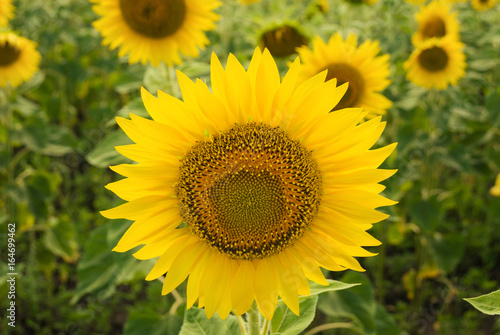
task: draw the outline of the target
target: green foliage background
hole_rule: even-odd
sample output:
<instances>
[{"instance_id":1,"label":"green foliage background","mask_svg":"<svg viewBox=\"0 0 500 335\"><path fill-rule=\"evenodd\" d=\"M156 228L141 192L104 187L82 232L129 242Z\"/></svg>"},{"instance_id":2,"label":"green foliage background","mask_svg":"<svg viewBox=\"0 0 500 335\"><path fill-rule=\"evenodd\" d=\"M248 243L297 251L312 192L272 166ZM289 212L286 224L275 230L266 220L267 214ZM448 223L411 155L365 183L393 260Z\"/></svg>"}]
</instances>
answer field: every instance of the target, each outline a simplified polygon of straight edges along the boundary
<instances>
[{"instance_id":1,"label":"green foliage background","mask_svg":"<svg viewBox=\"0 0 500 335\"><path fill-rule=\"evenodd\" d=\"M266 1L245 7L235 0L226 0L218 11L222 16L215 31L207 33L212 43L197 59L187 59L183 65L174 67L194 79L199 77L208 82L210 52L215 51L224 63L229 51L247 64L260 34L266 26L294 20L310 38L316 33L326 40L333 32L356 33L360 40L379 39L383 53L391 54L392 83L384 93L395 103L386 116L388 126L377 146L399 141L397 150L384 165L400 171L386 183L385 195L400 202L388 210L392 217L372 228L371 233L384 243L373 249L379 256L360 260L367 273L328 273L329 278L363 284L343 291L331 291L301 302L302 319L298 321L284 305L280 306L271 326L272 334L298 334L328 323L321 334L500 334L500 322L493 316L482 314L462 299L498 290L500 282L500 200L487 193L500 169L500 7L484 12L475 12L467 1L454 4L461 24L461 39L466 45L467 73L458 86L442 91L427 91L406 81L402 65L412 51L410 37L417 27L413 17L418 7L402 1L382 0L372 6L337 0L329 0L330 10L326 15L318 11L314 1ZM101 36L90 24L97 18L86 0L17 0L16 18L10 24L14 31L37 42L42 56L41 71L14 92L0 91L0 148L1 202L0 261L1 333L32 334L197 334L196 322L209 334L239 333L235 318L204 320L204 313L194 308L185 312L183 284L173 295L161 296L161 282L143 280L154 262L134 260L130 253L118 254L110 251L131 222L123 220L107 220L97 213L121 203L104 185L119 178L106 167L127 160L117 154L113 146L130 142L113 119L118 115L127 117L130 112L146 116L139 94L141 84L151 92L161 89L180 96L172 68L131 65L101 45ZM4 313L7 304L7 225L16 222L16 307L16 329L9 328ZM283 74L291 58L277 60Z\"/></svg>"}]
</instances>

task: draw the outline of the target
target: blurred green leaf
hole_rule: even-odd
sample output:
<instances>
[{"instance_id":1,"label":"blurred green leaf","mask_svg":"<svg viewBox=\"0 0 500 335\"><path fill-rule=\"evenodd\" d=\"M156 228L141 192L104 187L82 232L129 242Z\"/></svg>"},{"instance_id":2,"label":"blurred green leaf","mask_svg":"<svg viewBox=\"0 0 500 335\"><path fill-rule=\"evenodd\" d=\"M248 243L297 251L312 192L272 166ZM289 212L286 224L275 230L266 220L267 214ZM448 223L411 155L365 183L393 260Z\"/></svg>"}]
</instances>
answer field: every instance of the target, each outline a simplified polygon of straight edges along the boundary
<instances>
[{"instance_id":1,"label":"blurred green leaf","mask_svg":"<svg viewBox=\"0 0 500 335\"><path fill-rule=\"evenodd\" d=\"M126 118L129 118L129 114L132 113L134 114L142 117L149 118L149 115L145 107L141 97L137 97L130 101L123 107L118 111L116 115L119 116Z\"/></svg>"},{"instance_id":2,"label":"blurred green leaf","mask_svg":"<svg viewBox=\"0 0 500 335\"><path fill-rule=\"evenodd\" d=\"M271 321L271 333L274 334L290 335L299 334L308 327L315 317L316 307L318 300L317 294L299 302L300 316L295 315L285 304L281 304L277 307L274 315Z\"/></svg>"},{"instance_id":3,"label":"blurred green leaf","mask_svg":"<svg viewBox=\"0 0 500 335\"><path fill-rule=\"evenodd\" d=\"M112 220L94 230L85 246L85 253L78 264L78 283L75 295L71 301L74 304L84 295L88 293L98 293L100 299L105 299L111 296L115 291L116 286L138 278L145 277L152 267L155 260L140 261L135 259L132 255L133 252L119 253L111 251L116 245L120 238L130 225L130 222L126 220Z\"/></svg>"},{"instance_id":4,"label":"blurred green leaf","mask_svg":"<svg viewBox=\"0 0 500 335\"><path fill-rule=\"evenodd\" d=\"M16 140L22 143L35 152L51 156L61 156L73 151L76 145L76 140L72 132L68 129L64 127L54 125L40 124L40 120L34 120L33 123L28 124L20 129L15 129L13 132L13 140Z\"/></svg>"},{"instance_id":5,"label":"blurred green leaf","mask_svg":"<svg viewBox=\"0 0 500 335\"><path fill-rule=\"evenodd\" d=\"M464 298L464 300L472 304L475 308L484 313L490 315L500 315L500 290L498 290L487 294L472 298Z\"/></svg>"},{"instance_id":6,"label":"blurred green leaf","mask_svg":"<svg viewBox=\"0 0 500 335\"><path fill-rule=\"evenodd\" d=\"M461 260L465 249L465 236L454 232L445 234L436 233L430 236L428 240L430 249L429 250L432 256L435 260L440 270L446 273L451 272Z\"/></svg>"},{"instance_id":7,"label":"blurred green leaf","mask_svg":"<svg viewBox=\"0 0 500 335\"><path fill-rule=\"evenodd\" d=\"M124 132L120 130L117 130L108 134L86 157L87 161L92 165L98 167L104 168L110 165L118 164L130 161L116 151L115 146L124 145L133 143Z\"/></svg>"},{"instance_id":8,"label":"blurred green leaf","mask_svg":"<svg viewBox=\"0 0 500 335\"><path fill-rule=\"evenodd\" d=\"M76 237L76 230L74 224L67 215L61 215L60 217L49 219L49 228L44 235L44 246L55 255L63 258L67 262L75 262L79 257L79 246Z\"/></svg>"},{"instance_id":9,"label":"blurred green leaf","mask_svg":"<svg viewBox=\"0 0 500 335\"><path fill-rule=\"evenodd\" d=\"M336 319L342 320L346 318L350 319L354 321L353 327L351 329L361 334L395 334L400 332L389 314L385 313L384 308L376 303L373 290L369 279L364 274L353 272L348 272L342 278L342 282L353 283L361 283L361 285L349 289L336 292L330 292L319 297L318 308L326 314Z\"/></svg>"},{"instance_id":10,"label":"blurred green leaf","mask_svg":"<svg viewBox=\"0 0 500 335\"><path fill-rule=\"evenodd\" d=\"M184 319L179 335L191 335L195 334L212 335L231 335L240 333L240 329L237 321L235 315L229 315L224 321L216 314L211 319L207 319L204 309L200 309L193 307L185 312Z\"/></svg>"},{"instance_id":11,"label":"blurred green leaf","mask_svg":"<svg viewBox=\"0 0 500 335\"><path fill-rule=\"evenodd\" d=\"M176 315L164 314L166 315L159 315L155 313L151 313L139 311L131 311L127 319L124 329L124 335L146 335L144 334L152 335L179 334L182 324L183 319Z\"/></svg>"},{"instance_id":12,"label":"blurred green leaf","mask_svg":"<svg viewBox=\"0 0 500 335\"><path fill-rule=\"evenodd\" d=\"M438 226L441 219L442 214L440 204L435 197L433 197L426 200L421 200L415 199L410 202L409 208L409 212L412 220L423 230L429 232Z\"/></svg>"}]
</instances>

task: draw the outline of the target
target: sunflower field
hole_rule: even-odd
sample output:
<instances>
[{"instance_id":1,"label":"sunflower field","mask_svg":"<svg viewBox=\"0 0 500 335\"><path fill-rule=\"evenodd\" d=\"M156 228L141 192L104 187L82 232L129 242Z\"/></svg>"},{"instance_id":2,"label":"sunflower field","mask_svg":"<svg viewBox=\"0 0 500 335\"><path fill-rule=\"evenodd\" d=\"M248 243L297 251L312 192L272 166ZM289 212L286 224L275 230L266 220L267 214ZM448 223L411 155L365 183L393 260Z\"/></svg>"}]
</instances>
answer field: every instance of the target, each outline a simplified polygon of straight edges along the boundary
<instances>
[{"instance_id":1,"label":"sunflower field","mask_svg":"<svg viewBox=\"0 0 500 335\"><path fill-rule=\"evenodd\" d=\"M500 57L500 1L494 0L4 0L0 2L0 334L210 334L273 335L316 334L500 334Z\"/></svg>"}]
</instances>

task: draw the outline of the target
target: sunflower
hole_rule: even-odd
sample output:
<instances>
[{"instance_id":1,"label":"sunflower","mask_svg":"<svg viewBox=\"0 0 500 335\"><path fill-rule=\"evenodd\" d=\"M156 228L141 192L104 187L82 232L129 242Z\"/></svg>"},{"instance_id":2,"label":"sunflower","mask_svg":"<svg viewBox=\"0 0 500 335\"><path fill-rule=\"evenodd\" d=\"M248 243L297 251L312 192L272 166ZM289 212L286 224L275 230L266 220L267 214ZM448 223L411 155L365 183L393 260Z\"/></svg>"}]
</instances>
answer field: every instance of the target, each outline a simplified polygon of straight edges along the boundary
<instances>
[{"instance_id":1,"label":"sunflower","mask_svg":"<svg viewBox=\"0 0 500 335\"><path fill-rule=\"evenodd\" d=\"M221 4L216 0L90 0L96 4L92 9L102 17L93 23L94 27L104 36L103 45L110 45L111 51L120 46L118 55L121 57L129 53L129 64L140 62L145 65L148 61L156 67L162 60L168 65L183 63L179 54L195 57L199 54L199 48L203 49L210 43L204 32L215 28L214 22L220 17L212 11Z\"/></svg>"},{"instance_id":2,"label":"sunflower","mask_svg":"<svg viewBox=\"0 0 500 335\"><path fill-rule=\"evenodd\" d=\"M14 17L14 12L15 8L12 4L12 0L0 0L0 27L4 27L8 25L8 21Z\"/></svg>"},{"instance_id":3,"label":"sunflower","mask_svg":"<svg viewBox=\"0 0 500 335\"><path fill-rule=\"evenodd\" d=\"M259 40L259 44L262 49L267 48L273 57L287 57L296 53L296 48L307 44L309 40L305 34L300 31L296 24L290 24L286 23L281 25L271 27L260 34Z\"/></svg>"},{"instance_id":4,"label":"sunflower","mask_svg":"<svg viewBox=\"0 0 500 335\"><path fill-rule=\"evenodd\" d=\"M495 184L490 190L490 194L493 196L500 197L500 173L499 173L496 178Z\"/></svg>"},{"instance_id":5,"label":"sunflower","mask_svg":"<svg viewBox=\"0 0 500 335\"><path fill-rule=\"evenodd\" d=\"M36 49L36 43L26 38L21 37L11 32L0 32L0 87L5 87L9 85L13 87L17 87L23 82L29 80L38 69L39 62L41 57L39 53Z\"/></svg>"},{"instance_id":6,"label":"sunflower","mask_svg":"<svg viewBox=\"0 0 500 335\"><path fill-rule=\"evenodd\" d=\"M445 89L450 85L455 85L460 78L464 76L466 66L465 55L462 51L464 44L459 41L452 38L445 38L441 39L433 38L422 43L410 56L408 60L404 63L404 67L407 71L407 79L420 86L428 88Z\"/></svg>"},{"instance_id":7,"label":"sunflower","mask_svg":"<svg viewBox=\"0 0 500 335\"><path fill-rule=\"evenodd\" d=\"M377 0L345 0L348 2L355 5L360 4L365 4L372 5L379 1Z\"/></svg>"},{"instance_id":8,"label":"sunflower","mask_svg":"<svg viewBox=\"0 0 500 335\"><path fill-rule=\"evenodd\" d=\"M330 110L340 101L347 88L345 84L337 88L335 80L325 82L326 71L298 85L300 62L296 60L282 81L275 62L269 52L256 48L247 72L232 54L225 69L213 53L211 64L212 93L203 80L192 81L179 71L178 78L184 102L160 91L157 98L142 89L142 99L153 121L131 114L131 119L117 118L119 125L136 144L117 147L118 151L139 164L123 164L110 168L128 178L106 185L109 189L128 202L100 213L109 219L126 218L135 221L113 250L123 252L145 244L134 256L140 259L159 258L146 279L153 280L166 273L162 294L169 293L187 278L187 309L197 300L209 319L216 311L223 320L232 310L239 315L245 313L255 300L260 311L268 320L272 318L279 295L295 314L299 314L299 295L309 295L308 279L327 286L320 267L333 271L351 270L364 271L354 256L374 256L360 246L373 246L381 244L365 231L388 216L374 209L396 203L379 195L385 186L378 184L396 171L376 169L394 149L395 143L375 150L368 150L377 141L385 126L379 117L357 126L366 113L360 109Z\"/></svg>"},{"instance_id":9,"label":"sunflower","mask_svg":"<svg viewBox=\"0 0 500 335\"><path fill-rule=\"evenodd\" d=\"M245 4L251 4L256 3L262 1L260 0L238 0L240 3Z\"/></svg>"},{"instance_id":10,"label":"sunflower","mask_svg":"<svg viewBox=\"0 0 500 335\"><path fill-rule=\"evenodd\" d=\"M457 20L457 12L450 13L450 6L442 2L434 1L422 8L415 16L418 23L418 30L412 37L412 43L416 46L429 38L433 38L451 37L457 39L459 38L459 24Z\"/></svg>"},{"instance_id":11,"label":"sunflower","mask_svg":"<svg viewBox=\"0 0 500 335\"><path fill-rule=\"evenodd\" d=\"M379 92L385 89L390 83L388 77L390 72L389 65L389 55L376 56L380 51L378 41L366 41L357 48L357 37L352 34L344 41L339 33L331 36L328 45L317 36L313 41L313 46L312 50L304 46L297 49L300 57L304 63L301 73L301 80L305 80L323 71L328 70L326 81L335 78L339 84L349 82L349 89L333 110L352 107L362 107L369 112L368 119L379 114L384 114L393 103Z\"/></svg>"},{"instance_id":12,"label":"sunflower","mask_svg":"<svg viewBox=\"0 0 500 335\"><path fill-rule=\"evenodd\" d=\"M478 11L484 11L492 8L496 6L497 0L471 0L471 4L474 9Z\"/></svg>"}]
</instances>

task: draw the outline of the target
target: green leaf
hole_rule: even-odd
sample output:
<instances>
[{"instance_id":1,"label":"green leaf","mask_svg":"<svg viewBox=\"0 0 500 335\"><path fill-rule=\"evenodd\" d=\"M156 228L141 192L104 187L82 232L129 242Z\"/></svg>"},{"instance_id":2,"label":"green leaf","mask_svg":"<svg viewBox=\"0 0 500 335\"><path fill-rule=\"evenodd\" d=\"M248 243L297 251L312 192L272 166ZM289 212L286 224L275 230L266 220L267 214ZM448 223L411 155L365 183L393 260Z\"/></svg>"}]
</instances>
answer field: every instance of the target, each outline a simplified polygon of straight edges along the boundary
<instances>
[{"instance_id":1,"label":"green leaf","mask_svg":"<svg viewBox=\"0 0 500 335\"><path fill-rule=\"evenodd\" d=\"M53 125L39 124L40 120L32 122L36 124L29 124L20 129L16 129L13 134L13 139L17 140L22 143L35 152L51 156L61 156L69 153L73 151L76 145L76 140L72 132L67 128Z\"/></svg>"},{"instance_id":2,"label":"green leaf","mask_svg":"<svg viewBox=\"0 0 500 335\"><path fill-rule=\"evenodd\" d=\"M373 289L369 280L365 275L355 272L348 272L343 276L342 281L349 283L361 283L361 285L352 288L348 290L333 292L320 296L318 304L318 308L323 312L335 320L342 321L346 319L351 319L354 323L350 329L361 334L400 334L401 332L397 327L393 319L382 306L375 301Z\"/></svg>"},{"instance_id":3,"label":"green leaf","mask_svg":"<svg viewBox=\"0 0 500 335\"><path fill-rule=\"evenodd\" d=\"M120 154L115 150L115 146L124 145L133 143L122 130L118 130L108 134L86 157L87 160L91 165L102 168L111 165L129 162L129 160Z\"/></svg>"},{"instance_id":4,"label":"green leaf","mask_svg":"<svg viewBox=\"0 0 500 335\"><path fill-rule=\"evenodd\" d=\"M359 283L346 283L339 281L328 279L327 280L329 284L328 286L324 286L314 282L310 282L310 291L311 291L310 295L305 297L301 297L301 299L306 299L311 296L318 295L325 292L335 291L348 289L355 286L362 285Z\"/></svg>"},{"instance_id":5,"label":"green leaf","mask_svg":"<svg viewBox=\"0 0 500 335\"><path fill-rule=\"evenodd\" d=\"M430 248L429 249L432 257L434 258L439 269L446 273L453 270L462 258L465 247L465 237L458 233L448 233L445 235L435 233L428 239Z\"/></svg>"},{"instance_id":6,"label":"green leaf","mask_svg":"<svg viewBox=\"0 0 500 335\"><path fill-rule=\"evenodd\" d=\"M413 201L410 203L409 210L412 220L423 230L428 232L436 228L441 220L441 212L440 203L434 197L427 200L423 200Z\"/></svg>"},{"instance_id":7,"label":"green leaf","mask_svg":"<svg viewBox=\"0 0 500 335\"><path fill-rule=\"evenodd\" d=\"M484 313L490 315L500 315L500 290L498 290L487 294L472 298L464 298L464 300L472 304L475 308Z\"/></svg>"},{"instance_id":8,"label":"green leaf","mask_svg":"<svg viewBox=\"0 0 500 335\"><path fill-rule=\"evenodd\" d=\"M155 335L174 334L178 334L182 325L182 318L174 314L159 315L155 313L140 311L131 311L124 328L124 335L141 335L148 334Z\"/></svg>"},{"instance_id":9,"label":"green leaf","mask_svg":"<svg viewBox=\"0 0 500 335\"><path fill-rule=\"evenodd\" d=\"M120 116L125 118L129 118L129 114L132 113L139 116L147 118L149 118L149 115L145 107L141 97L137 97L130 101L123 107L117 112L117 116Z\"/></svg>"},{"instance_id":10,"label":"green leaf","mask_svg":"<svg viewBox=\"0 0 500 335\"><path fill-rule=\"evenodd\" d=\"M76 231L73 223L67 215L62 215L57 218L51 218L49 221L49 229L45 232L44 239L44 246L55 255L63 258L67 262L74 262L79 258L78 244L76 237Z\"/></svg>"},{"instance_id":11,"label":"green leaf","mask_svg":"<svg viewBox=\"0 0 500 335\"><path fill-rule=\"evenodd\" d=\"M272 334L278 334L289 335L300 334L305 329L306 329L313 320L315 316L316 306L318 301L317 292L315 295L307 297L307 299L302 300L299 302L300 316L295 315L285 304L278 305L272 320L271 321L271 330Z\"/></svg>"},{"instance_id":12,"label":"green leaf","mask_svg":"<svg viewBox=\"0 0 500 335\"><path fill-rule=\"evenodd\" d=\"M375 322L374 318L376 311L376 305L372 288L370 282L366 276L355 272L347 272L342 279L344 281L361 283L361 285L345 291L331 292L326 295L321 296L318 306L327 315L338 318L350 318L356 323L354 329L358 329L361 333L370 334L375 334Z\"/></svg>"},{"instance_id":13,"label":"green leaf","mask_svg":"<svg viewBox=\"0 0 500 335\"><path fill-rule=\"evenodd\" d=\"M179 335L226 335L240 334L240 329L238 323L234 315L230 315L223 321L217 314L208 320L204 310L193 307L185 312L183 324L179 333Z\"/></svg>"},{"instance_id":14,"label":"green leaf","mask_svg":"<svg viewBox=\"0 0 500 335\"><path fill-rule=\"evenodd\" d=\"M115 291L116 286L120 284L126 283L138 278L144 278L153 266L155 260L140 261L135 259L132 255L133 251L122 253L112 252L111 250L116 244L125 231L129 228L130 222L126 220L112 220L94 230L91 235L85 247L85 253L78 265L77 271L78 275L78 283L75 295L70 303L75 303L84 295L90 293L99 293L100 298L105 299L111 296Z\"/></svg>"}]
</instances>

